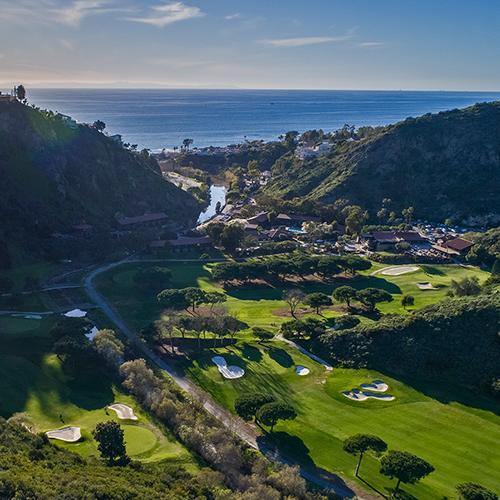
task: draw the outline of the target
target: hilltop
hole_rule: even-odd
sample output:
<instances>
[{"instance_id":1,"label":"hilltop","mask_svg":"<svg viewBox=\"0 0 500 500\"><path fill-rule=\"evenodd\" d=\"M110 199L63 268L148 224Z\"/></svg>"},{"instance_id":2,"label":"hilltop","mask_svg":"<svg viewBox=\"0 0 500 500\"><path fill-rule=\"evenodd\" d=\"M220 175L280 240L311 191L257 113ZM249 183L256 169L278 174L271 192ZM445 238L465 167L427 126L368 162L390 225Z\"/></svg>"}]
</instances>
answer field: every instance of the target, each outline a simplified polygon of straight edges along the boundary
<instances>
[{"instance_id":1,"label":"hilltop","mask_svg":"<svg viewBox=\"0 0 500 500\"><path fill-rule=\"evenodd\" d=\"M292 154L285 155L276 162L273 168L273 178L263 191L273 197L331 203L340 198L368 209L373 217L382 206L382 199L391 199L391 210L399 211L413 205L416 217L439 221L449 218L464 221L496 224L500 216L500 102L474 105L468 108L409 118L394 125L372 129L370 134L355 140L339 142L328 155L302 160Z\"/></svg>"},{"instance_id":2,"label":"hilltop","mask_svg":"<svg viewBox=\"0 0 500 500\"><path fill-rule=\"evenodd\" d=\"M120 142L109 137L88 125L78 125L67 117L33 108L17 102L0 102L0 177L3 195L0 199L0 216L2 220L0 240L30 242L30 247L38 247L37 241L45 239L55 232L65 233L75 225L84 223L106 231L116 224L116 214L135 216L150 212L164 212L173 223L181 225L196 217L200 207L192 196L163 179L158 164L146 151L134 152L124 147Z\"/></svg>"}]
</instances>

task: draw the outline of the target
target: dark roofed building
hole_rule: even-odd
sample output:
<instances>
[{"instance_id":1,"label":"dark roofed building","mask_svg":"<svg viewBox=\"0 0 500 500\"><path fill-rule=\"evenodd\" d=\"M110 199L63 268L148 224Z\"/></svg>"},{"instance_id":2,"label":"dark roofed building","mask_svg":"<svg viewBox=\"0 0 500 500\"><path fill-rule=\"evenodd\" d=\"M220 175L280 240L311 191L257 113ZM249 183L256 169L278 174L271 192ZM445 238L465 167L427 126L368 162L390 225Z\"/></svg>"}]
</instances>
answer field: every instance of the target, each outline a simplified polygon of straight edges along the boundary
<instances>
[{"instance_id":1,"label":"dark roofed building","mask_svg":"<svg viewBox=\"0 0 500 500\"><path fill-rule=\"evenodd\" d=\"M368 241L376 250L382 250L390 248L398 243L405 242L411 244L417 244L428 243L427 239L415 231L377 231L379 232L374 232L370 235L364 235L364 239Z\"/></svg>"},{"instance_id":2,"label":"dark roofed building","mask_svg":"<svg viewBox=\"0 0 500 500\"><path fill-rule=\"evenodd\" d=\"M268 214L268 212L261 212L256 215L247 219L247 223L251 224L255 224L262 225L268 223L269 219Z\"/></svg>"},{"instance_id":3,"label":"dark roofed building","mask_svg":"<svg viewBox=\"0 0 500 500\"><path fill-rule=\"evenodd\" d=\"M439 241L433 248L447 255L453 255L458 256L467 254L470 249L474 244L474 243L459 237L444 241Z\"/></svg>"}]
</instances>

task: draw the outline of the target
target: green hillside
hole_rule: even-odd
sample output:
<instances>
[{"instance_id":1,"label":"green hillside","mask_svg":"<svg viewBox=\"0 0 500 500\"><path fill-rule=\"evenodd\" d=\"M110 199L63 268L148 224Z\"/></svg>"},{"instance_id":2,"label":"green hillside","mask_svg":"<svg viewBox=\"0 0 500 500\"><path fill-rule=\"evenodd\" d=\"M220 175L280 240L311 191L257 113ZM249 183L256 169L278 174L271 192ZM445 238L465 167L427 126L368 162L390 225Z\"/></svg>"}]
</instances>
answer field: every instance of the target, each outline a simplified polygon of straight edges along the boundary
<instances>
[{"instance_id":1,"label":"green hillside","mask_svg":"<svg viewBox=\"0 0 500 500\"><path fill-rule=\"evenodd\" d=\"M185 223L196 217L199 208L193 197L163 179L157 162L146 152L133 152L90 126L83 125L73 126L54 113L36 109L17 102L0 102L0 180L2 187L2 196L0 200L0 216L2 220L0 231L0 241L21 242L24 251L35 252L41 241L47 239L54 231L65 232L74 225L84 222L102 230L108 230L115 222L115 214L120 213L128 216L141 215L147 212L163 211L177 224Z\"/></svg>"},{"instance_id":2,"label":"green hillside","mask_svg":"<svg viewBox=\"0 0 500 500\"><path fill-rule=\"evenodd\" d=\"M372 134L355 141L345 141L338 144L329 155L303 161L290 154L283 156L273 167L273 180L263 190L270 196L331 203L340 198L369 210L373 216L382 206L382 199L392 199L391 210L401 211L404 207L413 206L417 217L441 221L447 218L470 221L475 218L495 223L500 215L500 103L478 104L468 108L410 118L391 126L374 129Z\"/></svg>"}]
</instances>

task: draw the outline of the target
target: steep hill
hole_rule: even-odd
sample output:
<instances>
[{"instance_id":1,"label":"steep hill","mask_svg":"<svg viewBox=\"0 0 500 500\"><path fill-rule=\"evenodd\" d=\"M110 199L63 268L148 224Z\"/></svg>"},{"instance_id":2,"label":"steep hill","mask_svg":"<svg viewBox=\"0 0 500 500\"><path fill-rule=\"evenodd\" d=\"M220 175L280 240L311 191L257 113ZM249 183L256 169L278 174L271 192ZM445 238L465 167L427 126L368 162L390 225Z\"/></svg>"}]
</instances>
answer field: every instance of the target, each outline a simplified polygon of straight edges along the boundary
<instances>
[{"instance_id":1,"label":"steep hill","mask_svg":"<svg viewBox=\"0 0 500 500\"><path fill-rule=\"evenodd\" d=\"M198 209L196 201L189 195L163 179L157 163L146 154L131 152L110 138L88 126L83 125L73 126L56 114L35 109L17 102L0 102L0 183L2 190L0 201L0 239L15 239L22 235L32 238L45 237L55 231L63 231L83 221L101 228L108 228L115 224L115 213L120 213L131 216L153 211L163 211L176 223L185 223L196 216Z\"/></svg>"},{"instance_id":2,"label":"steep hill","mask_svg":"<svg viewBox=\"0 0 500 500\"><path fill-rule=\"evenodd\" d=\"M414 206L416 216L441 221L449 217L464 220L477 217L493 223L500 219L500 102L476 105L465 109L425 115L419 118L409 118L397 124L379 129L376 133L362 140L339 144L329 156L303 161L291 155L286 155L275 164L273 181L265 188L266 194L292 199L296 197L317 201L332 202L341 197L366 208L373 214L381 208L383 198L392 199L391 210L399 211L408 206Z\"/></svg>"}]
</instances>

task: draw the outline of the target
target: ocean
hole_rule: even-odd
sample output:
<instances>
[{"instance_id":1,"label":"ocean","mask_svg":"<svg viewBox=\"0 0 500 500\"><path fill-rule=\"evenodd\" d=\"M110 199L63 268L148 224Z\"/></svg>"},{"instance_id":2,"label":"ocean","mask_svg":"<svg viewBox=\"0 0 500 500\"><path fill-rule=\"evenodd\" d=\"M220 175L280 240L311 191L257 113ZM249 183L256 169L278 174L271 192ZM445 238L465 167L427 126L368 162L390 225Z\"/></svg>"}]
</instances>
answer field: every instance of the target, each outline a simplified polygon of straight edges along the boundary
<instances>
[{"instance_id":1,"label":"ocean","mask_svg":"<svg viewBox=\"0 0 500 500\"><path fill-rule=\"evenodd\" d=\"M92 122L98 119L104 121L110 134L122 134L124 141L154 150L179 146L184 138L193 138L193 146L226 145L256 139L271 140L290 130L304 131L315 128L331 131L347 123L357 125L380 125L393 123L408 117L468 106L477 102L500 100L500 92L374 91L318 91L296 90L186 90L178 89L156 90L49 89L28 89L28 100L38 106L72 116L80 122Z\"/></svg>"}]
</instances>

